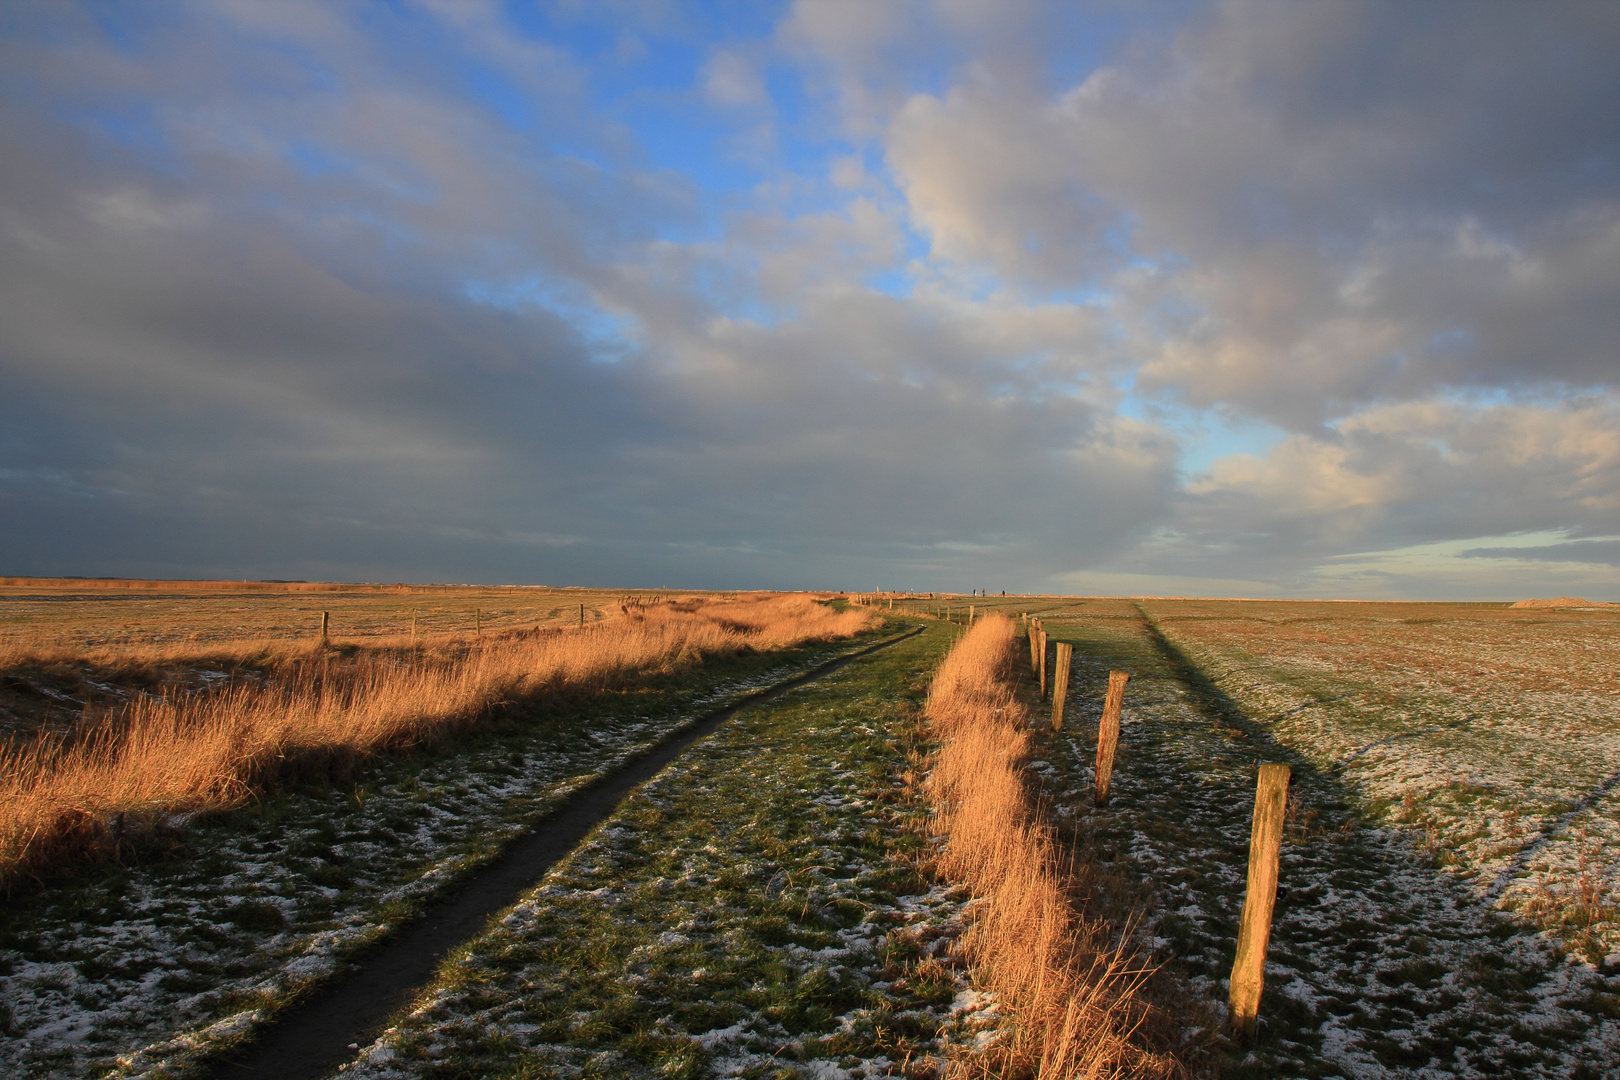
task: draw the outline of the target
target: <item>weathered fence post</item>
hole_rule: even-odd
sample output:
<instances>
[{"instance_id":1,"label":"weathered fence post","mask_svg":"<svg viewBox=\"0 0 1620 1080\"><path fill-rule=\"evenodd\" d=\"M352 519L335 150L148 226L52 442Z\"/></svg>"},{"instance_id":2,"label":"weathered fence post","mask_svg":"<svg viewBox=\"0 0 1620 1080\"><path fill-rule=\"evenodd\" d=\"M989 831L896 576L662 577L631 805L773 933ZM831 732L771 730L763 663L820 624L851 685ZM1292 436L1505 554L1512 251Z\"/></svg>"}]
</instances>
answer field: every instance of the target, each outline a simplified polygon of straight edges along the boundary
<instances>
[{"instance_id":1,"label":"weathered fence post","mask_svg":"<svg viewBox=\"0 0 1620 1080\"><path fill-rule=\"evenodd\" d=\"M582 603L579 604L578 623L580 629L583 629L585 625L585 605Z\"/></svg>"},{"instance_id":2,"label":"weathered fence post","mask_svg":"<svg viewBox=\"0 0 1620 1080\"><path fill-rule=\"evenodd\" d=\"M1122 701L1125 687L1129 679L1129 674L1122 671L1110 671L1108 688L1099 728L1095 785L1095 805L1102 806L1107 803L1120 730Z\"/></svg>"},{"instance_id":3,"label":"weathered fence post","mask_svg":"<svg viewBox=\"0 0 1620 1080\"><path fill-rule=\"evenodd\" d=\"M320 642L322 646L327 645L329 640L329 611L322 611L321 615L320 630Z\"/></svg>"},{"instance_id":4,"label":"weathered fence post","mask_svg":"<svg viewBox=\"0 0 1620 1080\"><path fill-rule=\"evenodd\" d=\"M1038 645L1039 657L1038 661L1040 696L1041 701L1047 700L1047 652L1048 636L1046 631L1043 629L1038 631L1039 641Z\"/></svg>"},{"instance_id":5,"label":"weathered fence post","mask_svg":"<svg viewBox=\"0 0 1620 1080\"><path fill-rule=\"evenodd\" d=\"M1253 817L1246 893L1243 905L1236 955L1231 975L1229 1002L1233 1024L1244 1037L1253 1037L1257 1024L1258 1006L1263 986L1265 960L1278 884L1279 856L1291 769L1287 764L1265 763L1260 766Z\"/></svg>"},{"instance_id":6,"label":"weathered fence post","mask_svg":"<svg viewBox=\"0 0 1620 1080\"><path fill-rule=\"evenodd\" d=\"M1069 644L1060 642L1056 646L1056 668L1053 687L1052 731L1055 733L1061 730L1069 680L1073 647Z\"/></svg>"},{"instance_id":7,"label":"weathered fence post","mask_svg":"<svg viewBox=\"0 0 1620 1080\"><path fill-rule=\"evenodd\" d=\"M967 624L969 626L973 625L975 617L975 605L969 605L969 616Z\"/></svg>"}]
</instances>

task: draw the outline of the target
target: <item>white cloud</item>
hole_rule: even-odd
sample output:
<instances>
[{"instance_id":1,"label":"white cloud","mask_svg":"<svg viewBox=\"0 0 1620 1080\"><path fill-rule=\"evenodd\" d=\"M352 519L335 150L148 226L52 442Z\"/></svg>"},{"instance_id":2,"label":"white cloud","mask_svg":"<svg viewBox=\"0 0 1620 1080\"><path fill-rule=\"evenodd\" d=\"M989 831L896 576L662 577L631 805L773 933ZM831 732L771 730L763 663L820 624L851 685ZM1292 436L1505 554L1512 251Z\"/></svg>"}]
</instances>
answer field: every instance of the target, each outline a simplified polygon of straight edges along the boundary
<instances>
[{"instance_id":1,"label":"white cloud","mask_svg":"<svg viewBox=\"0 0 1620 1080\"><path fill-rule=\"evenodd\" d=\"M722 50L712 55L700 75L704 96L717 105L740 107L757 107L769 104L769 97L759 71L749 60L733 51Z\"/></svg>"},{"instance_id":2,"label":"white cloud","mask_svg":"<svg viewBox=\"0 0 1620 1080\"><path fill-rule=\"evenodd\" d=\"M87 215L99 225L122 232L138 232L152 230L193 229L205 224L208 217L207 206L197 201L163 201L148 193L134 188L84 198Z\"/></svg>"}]
</instances>

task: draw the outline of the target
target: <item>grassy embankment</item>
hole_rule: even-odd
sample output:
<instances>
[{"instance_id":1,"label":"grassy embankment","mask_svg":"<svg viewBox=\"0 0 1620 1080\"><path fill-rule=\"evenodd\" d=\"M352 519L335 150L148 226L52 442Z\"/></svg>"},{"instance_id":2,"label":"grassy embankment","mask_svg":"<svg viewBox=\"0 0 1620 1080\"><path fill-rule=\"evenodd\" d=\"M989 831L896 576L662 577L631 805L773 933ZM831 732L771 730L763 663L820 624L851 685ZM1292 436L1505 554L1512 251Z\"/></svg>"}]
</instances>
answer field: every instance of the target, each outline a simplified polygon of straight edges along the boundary
<instances>
[{"instance_id":1,"label":"grassy embankment","mask_svg":"<svg viewBox=\"0 0 1620 1080\"><path fill-rule=\"evenodd\" d=\"M270 677L211 692L155 697L145 694L100 715L89 715L66 736L44 733L13 741L0 752L0 891L9 892L73 859L116 851L127 837L151 831L176 815L225 810L285 783L347 777L361 758L433 742L468 726L506 701L586 696L650 673L698 663L709 655L851 636L875 621L868 612L835 610L808 596L791 594L724 601L693 600L632 608L622 617L571 631L516 634L478 641L348 650L335 656L325 648L285 656L270 666Z\"/></svg>"},{"instance_id":2,"label":"grassy embankment","mask_svg":"<svg viewBox=\"0 0 1620 1080\"><path fill-rule=\"evenodd\" d=\"M976 982L993 991L1011 1022L1003 1036L958 1065L969 1075L1076 1077L1176 1075L1180 1068L1171 1056L1149 1050L1136 1037L1149 1012L1135 994L1147 974L1112 925L1075 910L1076 866L1063 855L1033 796L1026 767L1037 739L1013 685L1025 651L1014 622L998 612L980 617L947 656L932 683L926 713L932 735L941 743L928 784L938 806L934 829L947 839L936 863L940 875L966 884L977 901L973 926L962 942Z\"/></svg>"}]
</instances>

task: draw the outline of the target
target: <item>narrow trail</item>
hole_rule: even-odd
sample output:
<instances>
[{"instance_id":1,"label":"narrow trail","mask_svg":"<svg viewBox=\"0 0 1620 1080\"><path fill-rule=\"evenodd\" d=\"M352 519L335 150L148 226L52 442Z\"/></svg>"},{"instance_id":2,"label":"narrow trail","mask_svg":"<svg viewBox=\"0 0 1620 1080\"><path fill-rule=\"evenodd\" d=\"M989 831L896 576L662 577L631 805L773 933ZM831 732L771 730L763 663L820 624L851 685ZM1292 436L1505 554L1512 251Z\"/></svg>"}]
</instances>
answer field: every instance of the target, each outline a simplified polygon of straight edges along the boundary
<instances>
[{"instance_id":1,"label":"narrow trail","mask_svg":"<svg viewBox=\"0 0 1620 1080\"><path fill-rule=\"evenodd\" d=\"M501 857L358 962L354 968L278 1020L238 1053L219 1059L208 1075L223 1080L314 1080L327 1075L352 1057L351 1045L371 1043L393 1015L408 1004L453 948L478 934L492 916L510 906L557 862L568 854L632 792L735 714L819 679L852 662L924 632L920 626L832 660L700 718L642 756L573 795L530 834L512 843Z\"/></svg>"}]
</instances>

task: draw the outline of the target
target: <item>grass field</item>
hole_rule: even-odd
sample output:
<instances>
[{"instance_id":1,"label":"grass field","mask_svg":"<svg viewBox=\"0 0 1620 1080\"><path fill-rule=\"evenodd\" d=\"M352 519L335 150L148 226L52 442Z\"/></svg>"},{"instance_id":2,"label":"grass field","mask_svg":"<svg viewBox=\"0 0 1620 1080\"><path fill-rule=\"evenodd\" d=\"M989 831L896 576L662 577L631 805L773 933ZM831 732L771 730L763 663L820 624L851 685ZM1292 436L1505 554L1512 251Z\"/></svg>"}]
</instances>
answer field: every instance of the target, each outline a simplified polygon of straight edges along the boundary
<instances>
[{"instance_id":1,"label":"grass field","mask_svg":"<svg viewBox=\"0 0 1620 1080\"><path fill-rule=\"evenodd\" d=\"M912 858L925 849L925 808L905 794L906 751L917 746L919 710L929 671L950 634L940 628L735 719L639 793L489 932L469 944L409 1013L373 1047L363 1048L352 1075L370 1077L500 1075L854 1077L933 1073L953 1042L971 1041L988 1001L972 991L946 946L962 931L962 898L918 875Z\"/></svg>"},{"instance_id":2,"label":"grass field","mask_svg":"<svg viewBox=\"0 0 1620 1080\"><path fill-rule=\"evenodd\" d=\"M1118 1016L1154 1018L1150 1055L1122 1042L1109 1072L1257 1077L1620 1076L1620 699L1620 615L1608 610L1510 610L1504 606L956 597L924 633L729 720L639 791L509 912L462 948L375 1044L359 1049L345 1076L867 1076L1027 1070L1029 1019L972 943L991 936L994 882L947 859L960 789L927 781L930 750L972 741L924 708L932 674L972 610L1040 614L1053 639L1076 645L1065 728L1054 736L1028 675L975 694L988 723L976 760L1027 779L1026 800L986 812L1077 863L1053 889L1084 955L1152 958L1160 969ZM580 695L500 698L479 724L371 756L350 776L300 774L0 907L0 1072L26 1076L187 1076L303 997L586 782L709 708L891 632L876 628L854 638L704 653ZM224 684L266 685L312 649L319 610L334 612L330 663L383 660L410 648L408 610L418 609L418 643L448 664L578 626L572 591L309 592L158 592L71 587L3 592L12 643L0 673L34 687L4 700L19 739L144 696L216 698ZM1258 1040L1244 1044L1224 1032L1224 1004L1242 894L1257 763L1286 760L1295 770ZM1103 688L1111 669L1131 672L1110 805L1097 809L1089 796ZM601 627L672 604L603 593L587 610ZM428 632L429 604L481 621ZM898 597L893 616L928 612L945 601Z\"/></svg>"},{"instance_id":3,"label":"grass field","mask_svg":"<svg viewBox=\"0 0 1620 1080\"><path fill-rule=\"evenodd\" d=\"M329 638L290 647L252 639L214 643L206 656L178 654L162 646L127 645L67 655L58 647L13 650L5 683L48 697L40 673L66 669L119 700L100 706L88 702L65 729L17 723L17 734L0 749L0 894L42 884L77 859L117 856L126 843L142 844L165 832L182 816L225 811L292 783L349 779L356 767L374 756L430 745L476 726L511 704L563 703L699 664L707 658L851 637L878 621L869 612L838 609L809 595L759 594L741 597L702 596L625 601L618 615L587 624L494 631L470 639L440 636L339 644ZM209 662L229 666L222 676L194 689L174 685L213 671Z\"/></svg>"},{"instance_id":4,"label":"grass field","mask_svg":"<svg viewBox=\"0 0 1620 1080\"><path fill-rule=\"evenodd\" d=\"M1620 1069L1620 956L1614 954L1616 792L1615 616L1608 613L1523 612L1472 605L1373 605L1047 599L1007 602L1042 614L1052 638L1076 645L1074 685L1065 730L1035 767L1074 843L1143 908L1143 939L1207 1002L1214 1024L1222 1014L1242 895L1256 767L1263 760L1289 761L1297 774L1283 852L1282 883L1256 1045L1211 1042L1209 1068L1233 1076L1607 1076ZM1132 672L1110 805L1091 807L1092 762L1103 690L1110 668Z\"/></svg>"},{"instance_id":5,"label":"grass field","mask_svg":"<svg viewBox=\"0 0 1620 1080\"><path fill-rule=\"evenodd\" d=\"M409 649L413 644L450 649L527 630L578 627L582 617L588 626L620 617L633 599L649 605L686 594L663 591L404 586L359 586L218 582L201 591L193 583L131 582L0 578L0 734L42 727L64 729L89 710L116 708L138 694L206 690L233 679L270 677L277 668L304 658L319 644L322 612L328 613L330 642L343 653Z\"/></svg>"},{"instance_id":6,"label":"grass field","mask_svg":"<svg viewBox=\"0 0 1620 1080\"><path fill-rule=\"evenodd\" d=\"M197 818L169 838L168 850L146 849L118 864L92 864L75 880L10 900L0 911L0 1019L8 1036L0 1046L0 1070L28 1076L80 1076L114 1066L132 1075L187 1069L233 1043L320 984L392 927L494 857L506 840L530 827L570 792L709 709L814 665L851 645L823 644L715 660L596 697L535 712L518 709L445 747L374 759L348 783L296 785L223 814Z\"/></svg>"},{"instance_id":7,"label":"grass field","mask_svg":"<svg viewBox=\"0 0 1620 1080\"><path fill-rule=\"evenodd\" d=\"M581 604L588 623L619 614L627 599L637 596L645 602L690 594L664 590L598 590L570 588L390 585L313 585L221 582L201 591L193 583L99 582L93 580L0 578L0 657L8 650L106 650L245 641L312 641L318 638L321 611L330 612L331 634L340 641L364 642L409 637L414 616L419 634L474 636L480 622L487 632L577 624Z\"/></svg>"},{"instance_id":8,"label":"grass field","mask_svg":"<svg viewBox=\"0 0 1620 1080\"><path fill-rule=\"evenodd\" d=\"M1518 610L1468 605L1253 605L1240 613L1210 605L1142 605L1168 642L1210 675L1213 684L1309 761L1355 790L1364 812L1413 836L1437 866L1480 898L1523 916L1589 962L1620 961L1620 741L1620 615L1610 610Z\"/></svg>"}]
</instances>

